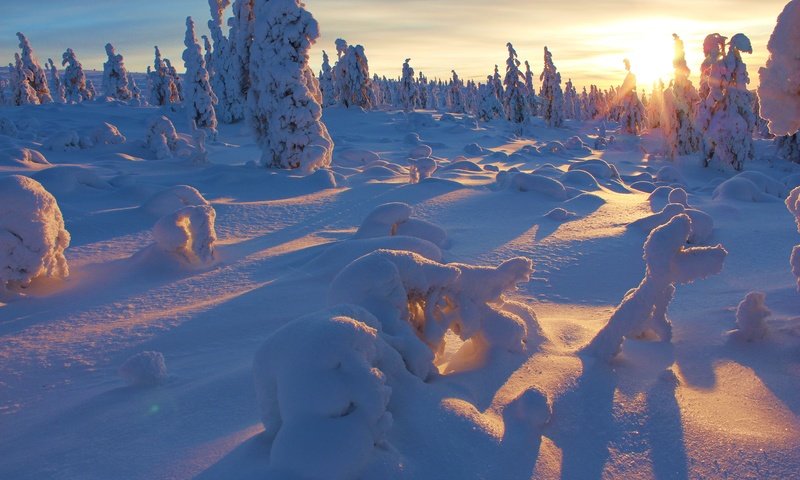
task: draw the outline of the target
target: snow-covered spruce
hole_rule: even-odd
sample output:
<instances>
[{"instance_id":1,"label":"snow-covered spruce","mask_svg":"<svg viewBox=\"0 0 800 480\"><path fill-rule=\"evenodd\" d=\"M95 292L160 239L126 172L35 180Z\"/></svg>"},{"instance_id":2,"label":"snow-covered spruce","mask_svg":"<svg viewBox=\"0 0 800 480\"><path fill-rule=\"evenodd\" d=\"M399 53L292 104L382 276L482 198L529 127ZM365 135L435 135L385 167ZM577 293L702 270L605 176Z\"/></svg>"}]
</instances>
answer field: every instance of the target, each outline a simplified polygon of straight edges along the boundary
<instances>
[{"instance_id":1,"label":"snow-covered spruce","mask_svg":"<svg viewBox=\"0 0 800 480\"><path fill-rule=\"evenodd\" d=\"M736 313L736 322L738 329L731 332L731 334L745 341L752 341L759 340L765 337L769 331L765 320L771 315L771 311L767 307L765 303L766 295L762 292L749 292L739 304Z\"/></svg>"},{"instance_id":2,"label":"snow-covered spruce","mask_svg":"<svg viewBox=\"0 0 800 480\"><path fill-rule=\"evenodd\" d=\"M638 135L644 126L644 108L636 92L636 77L631 71L630 61L626 58L624 61L627 73L622 85L618 92L618 98L620 102L620 121L623 131L630 134Z\"/></svg>"},{"instance_id":3,"label":"snow-covered spruce","mask_svg":"<svg viewBox=\"0 0 800 480\"><path fill-rule=\"evenodd\" d=\"M800 233L800 187L795 187L791 192L786 199L785 203L789 211L794 215L798 230ZM796 245L791 252L790 263L792 271L797 280L798 290L800 290L800 245Z\"/></svg>"},{"instance_id":4,"label":"snow-covered spruce","mask_svg":"<svg viewBox=\"0 0 800 480\"><path fill-rule=\"evenodd\" d=\"M206 68L209 73L209 80L213 90L218 99L216 112L222 122L230 124L233 120L229 108L227 83L231 80L227 64L230 51L229 39L224 34L222 29L225 10L231 5L231 0L209 0L211 19L207 22L213 44L209 57L206 61Z\"/></svg>"},{"instance_id":5,"label":"snow-covered spruce","mask_svg":"<svg viewBox=\"0 0 800 480\"><path fill-rule=\"evenodd\" d=\"M119 369L119 373L128 385L140 387L155 386L164 383L168 378L167 369L165 363L163 353L154 351L145 351L134 355L127 359Z\"/></svg>"},{"instance_id":6,"label":"snow-covered spruce","mask_svg":"<svg viewBox=\"0 0 800 480\"><path fill-rule=\"evenodd\" d=\"M444 247L447 243L447 234L443 229L436 225L421 219L412 218L413 210L407 203L393 202L378 206L369 213L354 236L355 239L383 237L399 235L420 238L428 241L439 247Z\"/></svg>"},{"instance_id":7,"label":"snow-covered spruce","mask_svg":"<svg viewBox=\"0 0 800 480\"><path fill-rule=\"evenodd\" d=\"M128 83L131 94L131 99L128 105L140 107L149 105L147 101L143 96L141 91L135 79L131 73L128 73Z\"/></svg>"},{"instance_id":8,"label":"snow-covered spruce","mask_svg":"<svg viewBox=\"0 0 800 480\"><path fill-rule=\"evenodd\" d=\"M368 60L365 54L364 47L360 45L353 46L349 44L333 69L334 89L337 93L339 104L345 107L357 106L367 110L372 108L374 101L369 73ZM337 45L337 50L341 51L343 40L339 39Z\"/></svg>"},{"instance_id":9,"label":"snow-covered spruce","mask_svg":"<svg viewBox=\"0 0 800 480\"><path fill-rule=\"evenodd\" d=\"M152 152L156 159L161 159L172 158L178 147L178 135L172 122L165 116L157 116L150 119L148 123L144 143L145 148Z\"/></svg>"},{"instance_id":10,"label":"snow-covered spruce","mask_svg":"<svg viewBox=\"0 0 800 480\"><path fill-rule=\"evenodd\" d=\"M674 296L677 284L684 284L716 274L721 271L727 252L722 246L685 248L691 230L691 219L685 214L679 214L665 224L658 227L651 232L644 244L644 259L647 265L645 277L637 288L629 290L606 324L583 350L605 361L611 361L621 350L624 338L655 338L664 341L671 341L672 327L667 317L667 309Z\"/></svg>"},{"instance_id":11,"label":"snow-covered spruce","mask_svg":"<svg viewBox=\"0 0 800 480\"><path fill-rule=\"evenodd\" d=\"M251 52L254 37L255 15L255 0L234 0L232 7L233 17L228 20L229 29L226 59L222 68L224 72L226 92L222 109L228 123L247 119L247 99L251 84L250 64Z\"/></svg>"},{"instance_id":12,"label":"snow-covered spruce","mask_svg":"<svg viewBox=\"0 0 800 480\"><path fill-rule=\"evenodd\" d=\"M36 97L38 101L37 104L41 104L52 103L53 101L47 80L47 76L45 71L40 64L29 42L23 33L17 32L17 36L19 40L19 46L21 53L19 60L21 63L21 69Z\"/></svg>"},{"instance_id":13,"label":"snow-covered spruce","mask_svg":"<svg viewBox=\"0 0 800 480\"><path fill-rule=\"evenodd\" d=\"M61 57L61 65L66 67L64 70L64 96L67 102L72 103L79 103L94 98L86 85L86 75L83 71L83 66L75 56L75 52L69 47Z\"/></svg>"},{"instance_id":14,"label":"snow-covered spruce","mask_svg":"<svg viewBox=\"0 0 800 480\"><path fill-rule=\"evenodd\" d=\"M116 53L112 44L109 43L105 45L105 50L108 58L104 65L103 80L102 84L104 95L122 101L129 101L132 97L131 93L128 87L128 73L124 63L123 55Z\"/></svg>"},{"instance_id":15,"label":"snow-covered spruce","mask_svg":"<svg viewBox=\"0 0 800 480\"><path fill-rule=\"evenodd\" d=\"M65 89L57 68L52 59L48 59L46 65L49 75L49 86L51 93L51 95L56 102L61 103L65 103Z\"/></svg>"},{"instance_id":16,"label":"snow-covered spruce","mask_svg":"<svg viewBox=\"0 0 800 480\"><path fill-rule=\"evenodd\" d=\"M703 150L705 166L713 165L730 166L739 171L743 169L744 162L754 158L754 147L752 135L755 125L755 116L752 110L752 93L748 91L749 77L740 53L752 53L752 47L749 39L739 32L730 39L727 55L712 65L710 71L709 94L706 100L708 115L708 127L704 134Z\"/></svg>"},{"instance_id":17,"label":"snow-covered spruce","mask_svg":"<svg viewBox=\"0 0 800 480\"><path fill-rule=\"evenodd\" d=\"M215 230L215 224L216 212L211 205L186 206L161 218L154 226L152 232L158 250L173 256L182 263L188 265L203 265L212 262L215 257L215 245L217 238Z\"/></svg>"},{"instance_id":18,"label":"snow-covered spruce","mask_svg":"<svg viewBox=\"0 0 800 480\"><path fill-rule=\"evenodd\" d=\"M351 303L362 306L379 318L388 343L400 352L409 371L421 378L426 379L435 372L434 358L444 352L446 331L451 330L466 342L471 340L462 350L480 354L488 349L495 348L518 352L524 349L528 338L529 326L538 330L535 315L525 305L505 300L504 294L514 289L518 283L528 282L533 271L532 262L526 258L513 258L496 267L483 267L460 264L441 264L410 252L391 250L377 250L354 261L342 270L332 282L329 292L329 304Z\"/></svg>"},{"instance_id":19,"label":"snow-covered spruce","mask_svg":"<svg viewBox=\"0 0 800 480\"><path fill-rule=\"evenodd\" d=\"M333 82L332 70L327 53L323 49L323 61L319 75L319 82L322 98L321 105L325 107L337 104L336 103L335 90Z\"/></svg>"},{"instance_id":20,"label":"snow-covered spruce","mask_svg":"<svg viewBox=\"0 0 800 480\"><path fill-rule=\"evenodd\" d=\"M258 0L255 5L256 22L250 59L251 85L248 95L248 117L262 151L262 162L269 167L296 169L309 172L329 166L332 158L333 142L322 120L321 96L318 83L309 66L309 49L319 36L319 30L317 22L298 0Z\"/></svg>"},{"instance_id":21,"label":"snow-covered spruce","mask_svg":"<svg viewBox=\"0 0 800 480\"><path fill-rule=\"evenodd\" d=\"M673 34L675 55L673 60L674 72L674 79L670 88L662 93L663 105L663 113L660 117L659 122L665 135L666 149L668 154L671 158L696 152L700 149L700 139L695 129L696 106L700 100L699 95L689 79L690 70L686 64L684 44L678 35ZM651 98L651 103L657 106L659 97Z\"/></svg>"},{"instance_id":22,"label":"snow-covered spruce","mask_svg":"<svg viewBox=\"0 0 800 480\"><path fill-rule=\"evenodd\" d=\"M510 41L507 45L509 56L506 63L506 71L503 83L505 90L503 99L503 103L507 120L513 123L523 123L527 119L528 111L526 86L524 74L519 70L520 62L517 57L517 53Z\"/></svg>"},{"instance_id":23,"label":"snow-covered spruce","mask_svg":"<svg viewBox=\"0 0 800 480\"><path fill-rule=\"evenodd\" d=\"M180 102L180 97L178 92L178 88L162 56L159 48L155 45L154 63L153 68L148 67L147 72L150 94L150 104L154 106L162 106L175 104Z\"/></svg>"},{"instance_id":24,"label":"snow-covered spruce","mask_svg":"<svg viewBox=\"0 0 800 480\"><path fill-rule=\"evenodd\" d=\"M16 175L0 178L0 289L16 290L27 286L38 277L63 278L69 275L68 265L64 253L70 242L70 235L65 229L63 217L55 198L38 182L30 178Z\"/></svg>"},{"instance_id":25,"label":"snow-covered spruce","mask_svg":"<svg viewBox=\"0 0 800 480\"><path fill-rule=\"evenodd\" d=\"M770 55L766 65L759 70L760 82L758 89L761 113L769 122L769 129L772 134L782 136L796 134L800 128L800 57L797 52L800 44L800 0L790 0L778 17L776 26L767 45Z\"/></svg>"},{"instance_id":26,"label":"snow-covered spruce","mask_svg":"<svg viewBox=\"0 0 800 480\"><path fill-rule=\"evenodd\" d=\"M417 102L417 89L414 77L414 71L410 64L410 58L406 58L402 68L402 74L399 86L400 106L405 112L413 111Z\"/></svg>"},{"instance_id":27,"label":"snow-covered spruce","mask_svg":"<svg viewBox=\"0 0 800 480\"><path fill-rule=\"evenodd\" d=\"M195 24L191 17L186 18L186 31L184 43L186 47L183 53L183 58L186 70L184 77L185 83L186 111L190 121L197 128L204 130L213 140L217 136L217 120L214 106L217 102L217 98L212 90L205 61L195 33Z\"/></svg>"},{"instance_id":28,"label":"snow-covered spruce","mask_svg":"<svg viewBox=\"0 0 800 480\"><path fill-rule=\"evenodd\" d=\"M253 366L255 388L266 438L271 442L270 467L278 477L339 479L358 478L379 450L389 450L387 435L393 423L392 416L388 409L391 392L391 381L403 372L402 360L383 338L379 321L363 308L350 305L340 305L290 321L268 337L256 354Z\"/></svg>"},{"instance_id":29,"label":"snow-covered spruce","mask_svg":"<svg viewBox=\"0 0 800 480\"><path fill-rule=\"evenodd\" d=\"M540 113L549 127L561 127L564 120L563 105L563 94L561 86L561 77L554 64L552 58L552 53L544 46L544 69L540 76L542 83L540 94L541 108Z\"/></svg>"}]
</instances>

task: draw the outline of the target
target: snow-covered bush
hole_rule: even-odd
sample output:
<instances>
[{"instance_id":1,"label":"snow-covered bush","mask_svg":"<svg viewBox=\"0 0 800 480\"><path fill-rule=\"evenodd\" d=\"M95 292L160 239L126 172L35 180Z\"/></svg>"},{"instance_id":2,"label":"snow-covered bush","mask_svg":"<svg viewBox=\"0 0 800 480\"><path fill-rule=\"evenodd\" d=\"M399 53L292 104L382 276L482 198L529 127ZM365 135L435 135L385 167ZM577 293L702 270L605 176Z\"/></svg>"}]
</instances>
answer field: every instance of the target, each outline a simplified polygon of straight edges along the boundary
<instances>
[{"instance_id":1,"label":"snow-covered bush","mask_svg":"<svg viewBox=\"0 0 800 480\"><path fill-rule=\"evenodd\" d=\"M201 205L199 206L188 206L163 217L154 225L152 233L158 249L177 258L181 262L190 265L207 264L213 261L215 257L215 244L217 239L215 229L216 212L211 205Z\"/></svg>"},{"instance_id":2,"label":"snow-covered bush","mask_svg":"<svg viewBox=\"0 0 800 480\"><path fill-rule=\"evenodd\" d=\"M736 313L736 322L738 329L732 333L743 340L750 341L760 340L767 335L768 329L765 319L771 315L771 311L767 307L765 303L766 295L762 292L749 292L739 304Z\"/></svg>"},{"instance_id":3,"label":"snow-covered bush","mask_svg":"<svg viewBox=\"0 0 800 480\"><path fill-rule=\"evenodd\" d=\"M0 178L0 290L5 289L13 290L25 287L38 277L61 278L67 277L69 273L68 265L64 253L70 242L70 235L65 229L63 217L55 198L39 183L31 178L15 175Z\"/></svg>"},{"instance_id":4,"label":"snow-covered bush","mask_svg":"<svg viewBox=\"0 0 800 480\"><path fill-rule=\"evenodd\" d=\"M115 125L105 122L103 123L91 131L87 138L81 138L81 146L86 147L102 145L117 145L126 143L126 138L118 129Z\"/></svg>"},{"instance_id":5,"label":"snow-covered bush","mask_svg":"<svg viewBox=\"0 0 800 480\"><path fill-rule=\"evenodd\" d=\"M185 44L186 48L183 53L186 70L184 77L185 81L186 110L190 120L197 128L205 130L214 140L217 133L217 120L214 106L217 102L217 98L211 88L206 64L196 37L194 22L191 17L187 17L186 24Z\"/></svg>"},{"instance_id":6,"label":"snow-covered bush","mask_svg":"<svg viewBox=\"0 0 800 480\"><path fill-rule=\"evenodd\" d=\"M104 95L122 101L129 101L132 97L131 93L128 87L128 73L124 63L123 55L116 53L112 44L109 43L104 47L108 58L104 65L103 82L102 84Z\"/></svg>"},{"instance_id":7,"label":"snow-covered bush","mask_svg":"<svg viewBox=\"0 0 800 480\"><path fill-rule=\"evenodd\" d=\"M156 159L172 158L178 147L178 135L172 122L165 116L158 116L151 118L148 122L144 144L146 148L154 154Z\"/></svg>"},{"instance_id":8,"label":"snow-covered bush","mask_svg":"<svg viewBox=\"0 0 800 480\"><path fill-rule=\"evenodd\" d=\"M421 180L432 177L433 173L437 170L438 166L437 161L433 158L427 156L425 157L408 159L409 167L410 183L417 183Z\"/></svg>"},{"instance_id":9,"label":"snow-covered bush","mask_svg":"<svg viewBox=\"0 0 800 480\"><path fill-rule=\"evenodd\" d=\"M41 104L52 103L53 101L49 88L45 71L41 66L29 42L23 33L17 32L17 36L19 40L19 47L22 53L19 59L21 63L21 69L37 99L37 104Z\"/></svg>"},{"instance_id":10,"label":"snow-covered bush","mask_svg":"<svg viewBox=\"0 0 800 480\"><path fill-rule=\"evenodd\" d=\"M472 340L466 349L482 352L492 347L518 352L524 350L528 337L528 326L537 328L534 314L523 305L505 300L504 294L514 289L518 283L527 282L533 270L531 261L526 258L513 258L495 268L456 264L440 264L410 252L386 250L378 250L356 260L343 269L332 282L329 292L329 304L350 303L364 307L379 319L388 342L401 354L409 371L424 380L434 372L434 357L444 353L445 333L450 329L466 342Z\"/></svg>"},{"instance_id":11,"label":"snow-covered bush","mask_svg":"<svg viewBox=\"0 0 800 480\"><path fill-rule=\"evenodd\" d=\"M322 113L319 85L309 66L309 49L319 36L319 30L317 22L298 0L258 0L255 5L255 15L259 20L255 26L250 62L251 87L248 93L248 112L249 120L262 151L262 162L269 167L297 169L308 172L329 166L332 158L333 142L321 117Z\"/></svg>"},{"instance_id":12,"label":"snow-covered bush","mask_svg":"<svg viewBox=\"0 0 800 480\"><path fill-rule=\"evenodd\" d=\"M402 374L403 366L398 354L384 341L379 320L361 307L341 305L293 320L273 333L256 353L253 366L255 388L266 438L271 442L270 466L279 477L333 479L358 478L378 450L389 450L387 435L394 421L388 407L392 389L389 384L394 377Z\"/></svg>"},{"instance_id":13,"label":"snow-covered bush","mask_svg":"<svg viewBox=\"0 0 800 480\"><path fill-rule=\"evenodd\" d=\"M552 59L552 53L544 46L544 69L540 76L542 83L539 96L541 103L540 113L549 127L562 127L564 119L563 106L563 93L561 87L561 76L556 69Z\"/></svg>"},{"instance_id":14,"label":"snow-covered bush","mask_svg":"<svg viewBox=\"0 0 800 480\"><path fill-rule=\"evenodd\" d=\"M795 218L798 230L800 233L800 187L795 187L791 192L785 201L786 206ZM797 279L798 288L800 291L800 245L798 245L793 248L790 260L790 264L792 268L792 272Z\"/></svg>"},{"instance_id":15,"label":"snow-covered bush","mask_svg":"<svg viewBox=\"0 0 800 480\"><path fill-rule=\"evenodd\" d=\"M770 55L766 65L759 70L760 80L758 91L761 113L769 122L770 133L780 136L796 134L800 128L800 57L797 52L800 44L800 0L790 0L778 17L776 26L767 45Z\"/></svg>"},{"instance_id":16,"label":"snow-covered bush","mask_svg":"<svg viewBox=\"0 0 800 480\"><path fill-rule=\"evenodd\" d=\"M141 387L150 386L155 386L164 383L168 378L167 369L165 363L163 353L154 351L143 351L128 358L119 369L119 373L128 385Z\"/></svg>"},{"instance_id":17,"label":"snow-covered bush","mask_svg":"<svg viewBox=\"0 0 800 480\"><path fill-rule=\"evenodd\" d=\"M721 272L727 252L722 246L685 248L685 245L691 233L691 221L688 215L678 214L667 223L656 228L651 232L644 244L644 259L647 265L645 277L637 288L629 290L606 324L585 348L586 352L608 362L620 353L625 338L655 338L665 341L671 340L672 326L667 317L667 309L674 296L677 284L686 284Z\"/></svg>"},{"instance_id":18,"label":"snow-covered bush","mask_svg":"<svg viewBox=\"0 0 800 480\"><path fill-rule=\"evenodd\" d=\"M81 148L80 138L77 132L70 130L60 130L52 133L42 142L42 147L48 150L55 151L67 151Z\"/></svg>"},{"instance_id":19,"label":"snow-covered bush","mask_svg":"<svg viewBox=\"0 0 800 480\"><path fill-rule=\"evenodd\" d=\"M447 242L447 235L445 231L436 225L421 219L412 218L413 210L408 204L396 202L379 205L365 218L354 237L356 239L396 236L409 236L424 239L439 247L444 247Z\"/></svg>"},{"instance_id":20,"label":"snow-covered bush","mask_svg":"<svg viewBox=\"0 0 800 480\"><path fill-rule=\"evenodd\" d=\"M42 153L36 150L22 147L12 147L5 149L0 149L0 165L5 166L11 166L31 168L40 168L51 164Z\"/></svg>"},{"instance_id":21,"label":"snow-covered bush","mask_svg":"<svg viewBox=\"0 0 800 480\"><path fill-rule=\"evenodd\" d=\"M88 90L86 77L81 64L77 59L73 50L69 47L62 56L62 66L67 66L64 70L64 76L65 98L66 102L77 103L93 99L93 94Z\"/></svg>"},{"instance_id":22,"label":"snow-covered bush","mask_svg":"<svg viewBox=\"0 0 800 480\"><path fill-rule=\"evenodd\" d=\"M683 214L689 216L691 223L691 232L687 240L688 244L702 244L709 240L713 231L713 220L711 216L706 213L696 209L689 208L685 203L681 203L679 199L670 198L668 204L660 211L652 215L641 218L629 224L629 226L638 228L644 232L649 234L655 228L666 223L674 217ZM680 189L676 189L672 192L684 191Z\"/></svg>"}]
</instances>

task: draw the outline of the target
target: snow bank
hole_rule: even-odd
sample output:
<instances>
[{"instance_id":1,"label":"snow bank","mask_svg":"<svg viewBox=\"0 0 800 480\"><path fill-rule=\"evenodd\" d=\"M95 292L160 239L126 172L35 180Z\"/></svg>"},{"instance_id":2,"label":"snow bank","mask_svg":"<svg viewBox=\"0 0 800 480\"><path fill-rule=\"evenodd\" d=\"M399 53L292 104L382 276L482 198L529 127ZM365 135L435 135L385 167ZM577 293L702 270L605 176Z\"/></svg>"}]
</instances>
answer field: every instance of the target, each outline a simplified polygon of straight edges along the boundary
<instances>
[{"instance_id":1,"label":"snow bank","mask_svg":"<svg viewBox=\"0 0 800 480\"><path fill-rule=\"evenodd\" d=\"M749 292L739 304L736 313L736 323L739 328L731 333L735 335L743 340L750 341L758 340L764 338L768 331L765 319L771 315L771 311L766 307L765 303L766 295L762 292Z\"/></svg>"},{"instance_id":2,"label":"snow bank","mask_svg":"<svg viewBox=\"0 0 800 480\"><path fill-rule=\"evenodd\" d=\"M53 166L53 167L42 170L33 175L33 178L42 184L49 191L58 194L70 193L81 189L104 190L110 190L113 188L109 183L102 179L89 168L74 166Z\"/></svg>"},{"instance_id":3,"label":"snow bank","mask_svg":"<svg viewBox=\"0 0 800 480\"><path fill-rule=\"evenodd\" d=\"M619 354L625 338L646 337L669 341L672 333L671 323L667 318L667 309L675 293L675 285L692 282L720 272L727 252L722 246L685 248L685 244L691 232L691 221L687 215L681 214L674 217L667 223L658 227L651 232L644 244L644 259L647 265L645 277L637 287L627 292L607 323L583 350L604 360L609 361Z\"/></svg>"},{"instance_id":4,"label":"snow bank","mask_svg":"<svg viewBox=\"0 0 800 480\"><path fill-rule=\"evenodd\" d=\"M51 165L43 154L36 150L22 147L15 147L0 150L0 166L13 166L31 168L40 168Z\"/></svg>"},{"instance_id":5,"label":"snow bank","mask_svg":"<svg viewBox=\"0 0 800 480\"><path fill-rule=\"evenodd\" d=\"M411 207L404 203L395 202L381 205L375 208L365 219L353 238L358 239L394 236L396 235L414 237L426 240L441 248L447 244L447 234L443 229L427 221L411 218L413 211Z\"/></svg>"},{"instance_id":6,"label":"snow bank","mask_svg":"<svg viewBox=\"0 0 800 480\"><path fill-rule=\"evenodd\" d=\"M379 335L380 324L370 313L359 307L344 305L296 319L269 336L256 354L253 367L255 388L267 439L271 441L270 467L280 473L279 477L342 479L357 478L378 450L388 450L387 434L392 425L392 415L388 408L392 389L387 384L387 375L403 368L400 359Z\"/></svg>"},{"instance_id":7,"label":"snow bank","mask_svg":"<svg viewBox=\"0 0 800 480\"><path fill-rule=\"evenodd\" d=\"M217 238L214 226L216 215L215 210L209 205L202 205L198 206L187 206L161 218L155 225L152 232L158 249L177 258L182 262L191 265L206 264L214 260L215 253L214 248Z\"/></svg>"},{"instance_id":8,"label":"snow bank","mask_svg":"<svg viewBox=\"0 0 800 480\"><path fill-rule=\"evenodd\" d=\"M163 383L167 380L168 376L163 354L155 351L145 351L129 357L119 369L119 373L128 385L133 386L155 386Z\"/></svg>"},{"instance_id":9,"label":"snow bank","mask_svg":"<svg viewBox=\"0 0 800 480\"><path fill-rule=\"evenodd\" d=\"M68 276L69 271L64 252L70 242L70 235L65 229L63 217L55 199L41 184L30 178L16 175L0 178L0 287L8 289L24 288L33 280L40 277L61 278Z\"/></svg>"},{"instance_id":10,"label":"snow bank","mask_svg":"<svg viewBox=\"0 0 800 480\"><path fill-rule=\"evenodd\" d=\"M209 203L198 190L193 187L186 185L177 185L161 191L153 195L140 207L147 212L160 217L170 214L186 206L196 206L209 205Z\"/></svg>"},{"instance_id":11,"label":"snow bank","mask_svg":"<svg viewBox=\"0 0 800 480\"><path fill-rule=\"evenodd\" d=\"M528 325L521 315L514 312L517 307L505 308L504 294L514 289L518 283L527 282L533 270L531 261L525 258L510 259L496 268L456 264L443 265L410 252L379 250L362 257L345 267L332 282L329 292L329 304L350 303L362 306L375 315L380 321L388 341L402 356L409 371L424 379L434 372L434 356L444 352L446 331L451 330L466 342L474 338L472 348L482 351L493 347L514 351L523 351L528 337ZM529 311L526 319L535 321L535 316Z\"/></svg>"},{"instance_id":12,"label":"snow bank","mask_svg":"<svg viewBox=\"0 0 800 480\"><path fill-rule=\"evenodd\" d=\"M563 184L558 181L542 175L519 172L501 172L497 174L496 183L499 188L522 192L530 192L539 193L557 200L566 200L568 196Z\"/></svg>"}]
</instances>

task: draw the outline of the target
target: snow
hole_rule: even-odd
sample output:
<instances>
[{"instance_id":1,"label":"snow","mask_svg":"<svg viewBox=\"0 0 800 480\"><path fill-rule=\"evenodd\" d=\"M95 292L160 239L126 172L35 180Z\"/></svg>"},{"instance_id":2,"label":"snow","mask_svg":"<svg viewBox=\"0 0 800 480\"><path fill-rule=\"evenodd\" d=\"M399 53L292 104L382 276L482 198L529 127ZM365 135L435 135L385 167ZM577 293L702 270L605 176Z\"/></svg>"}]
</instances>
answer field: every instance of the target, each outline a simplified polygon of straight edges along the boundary
<instances>
[{"instance_id":1,"label":"snow","mask_svg":"<svg viewBox=\"0 0 800 480\"><path fill-rule=\"evenodd\" d=\"M145 351L132 356L123 363L119 370L120 375L128 385L139 387L152 387L164 383L168 378L167 370L162 352L149 351Z\"/></svg>"},{"instance_id":2,"label":"snow","mask_svg":"<svg viewBox=\"0 0 800 480\"><path fill-rule=\"evenodd\" d=\"M17 175L0 178L0 285L5 290L16 290L27 287L34 279L48 277L61 278L69 276L69 270L64 253L70 242L70 235L65 229L63 217L55 198L33 179Z\"/></svg>"},{"instance_id":3,"label":"snow","mask_svg":"<svg viewBox=\"0 0 800 480\"><path fill-rule=\"evenodd\" d=\"M770 55L766 65L759 70L760 81L758 91L761 113L768 121L770 132L775 135L792 135L800 129L800 67L800 61L795 51L800 41L800 34L796 27L800 21L800 0L790 0L778 17L776 26L769 40L768 47Z\"/></svg>"},{"instance_id":4,"label":"snow","mask_svg":"<svg viewBox=\"0 0 800 480\"><path fill-rule=\"evenodd\" d=\"M738 329L733 332L737 337L747 341L753 341L762 339L767 335L768 329L765 319L771 315L771 311L765 306L766 295L762 292L749 292L739 304L736 311L736 322Z\"/></svg>"},{"instance_id":5,"label":"snow","mask_svg":"<svg viewBox=\"0 0 800 480\"><path fill-rule=\"evenodd\" d=\"M213 207L209 205L194 205L184 207L159 219L153 227L153 235L156 245L159 250L175 257L180 261L188 265L208 264L215 259L215 245L217 238L215 228L216 213Z\"/></svg>"}]
</instances>

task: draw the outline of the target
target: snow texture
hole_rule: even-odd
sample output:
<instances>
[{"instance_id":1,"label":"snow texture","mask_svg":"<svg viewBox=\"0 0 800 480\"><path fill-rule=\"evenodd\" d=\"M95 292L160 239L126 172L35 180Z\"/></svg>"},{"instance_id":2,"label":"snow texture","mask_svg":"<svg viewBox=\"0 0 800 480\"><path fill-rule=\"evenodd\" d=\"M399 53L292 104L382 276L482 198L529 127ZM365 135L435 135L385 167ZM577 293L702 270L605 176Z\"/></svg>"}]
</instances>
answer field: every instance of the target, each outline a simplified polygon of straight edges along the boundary
<instances>
[{"instance_id":1,"label":"snow texture","mask_svg":"<svg viewBox=\"0 0 800 480\"><path fill-rule=\"evenodd\" d=\"M605 361L610 361L621 352L624 338L655 338L665 341L671 340L672 332L671 322L667 318L667 310L676 290L675 285L688 283L719 273L722 268L727 252L722 246L685 248L685 244L691 234L691 219L685 214L679 214L651 232L644 244L644 259L647 265L645 277L637 287L627 292L607 323L583 350Z\"/></svg>"},{"instance_id":2,"label":"snow texture","mask_svg":"<svg viewBox=\"0 0 800 480\"><path fill-rule=\"evenodd\" d=\"M64 253L70 242L70 234L66 231L62 214L54 197L38 182L30 178L16 175L0 178L0 287L11 290L27 287L34 279L41 277L62 278L69 276L69 269Z\"/></svg>"}]
</instances>

